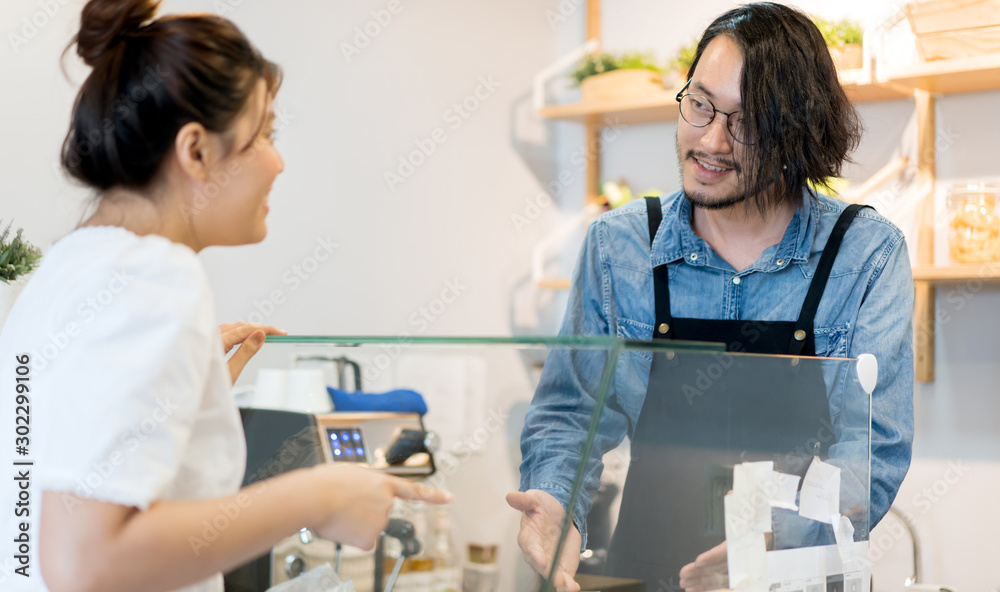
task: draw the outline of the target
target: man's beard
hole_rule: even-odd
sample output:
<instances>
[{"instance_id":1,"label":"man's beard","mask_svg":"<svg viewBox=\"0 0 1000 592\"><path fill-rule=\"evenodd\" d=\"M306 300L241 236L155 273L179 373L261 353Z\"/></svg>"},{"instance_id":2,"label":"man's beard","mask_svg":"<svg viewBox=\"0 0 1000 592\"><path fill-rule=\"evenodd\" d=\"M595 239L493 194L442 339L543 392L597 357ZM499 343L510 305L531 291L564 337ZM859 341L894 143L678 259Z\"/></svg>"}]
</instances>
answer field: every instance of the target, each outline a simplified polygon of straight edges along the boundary
<instances>
[{"instance_id":1,"label":"man's beard","mask_svg":"<svg viewBox=\"0 0 1000 592\"><path fill-rule=\"evenodd\" d=\"M693 206L708 210L724 210L745 202L749 197L739 186L733 193L719 197L711 197L707 194L698 190L690 191L685 190L686 197ZM739 181L741 173L741 166L734 161L725 159L711 159L731 168ZM684 173L683 168L685 160L694 159L696 155L695 150L688 150L679 164L679 171L683 187Z\"/></svg>"}]
</instances>

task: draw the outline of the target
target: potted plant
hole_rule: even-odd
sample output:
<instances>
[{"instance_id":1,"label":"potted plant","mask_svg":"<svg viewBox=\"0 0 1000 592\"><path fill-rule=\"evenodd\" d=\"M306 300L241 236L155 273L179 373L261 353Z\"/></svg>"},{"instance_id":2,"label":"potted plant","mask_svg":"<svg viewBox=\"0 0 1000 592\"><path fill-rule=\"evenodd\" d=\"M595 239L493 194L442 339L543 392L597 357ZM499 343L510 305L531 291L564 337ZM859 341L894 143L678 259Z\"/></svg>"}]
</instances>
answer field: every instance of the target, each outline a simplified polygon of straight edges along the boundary
<instances>
[{"instance_id":1,"label":"potted plant","mask_svg":"<svg viewBox=\"0 0 1000 592\"><path fill-rule=\"evenodd\" d=\"M581 88L583 101L597 101L645 94L662 91L663 86L662 69L648 53L637 52L625 53L620 55L604 52L587 55L569 76L576 81L577 85Z\"/></svg>"},{"instance_id":2,"label":"potted plant","mask_svg":"<svg viewBox=\"0 0 1000 592\"><path fill-rule=\"evenodd\" d=\"M822 34L829 49L835 65L840 70L861 68L863 64L862 52L863 30L862 26L856 21L845 19L838 21L829 21L821 17L813 16L812 18Z\"/></svg>"},{"instance_id":3,"label":"potted plant","mask_svg":"<svg viewBox=\"0 0 1000 592\"><path fill-rule=\"evenodd\" d=\"M699 41L698 39L694 39L688 44L680 49L676 55L669 61L664 83L666 88L679 89L686 82L689 71L694 61Z\"/></svg>"},{"instance_id":4,"label":"potted plant","mask_svg":"<svg viewBox=\"0 0 1000 592\"><path fill-rule=\"evenodd\" d=\"M32 272L37 266L41 258L41 251L22 238L23 229L18 229L12 238L11 236L12 222L0 233L0 325L5 320L21 287L20 278Z\"/></svg>"}]
</instances>

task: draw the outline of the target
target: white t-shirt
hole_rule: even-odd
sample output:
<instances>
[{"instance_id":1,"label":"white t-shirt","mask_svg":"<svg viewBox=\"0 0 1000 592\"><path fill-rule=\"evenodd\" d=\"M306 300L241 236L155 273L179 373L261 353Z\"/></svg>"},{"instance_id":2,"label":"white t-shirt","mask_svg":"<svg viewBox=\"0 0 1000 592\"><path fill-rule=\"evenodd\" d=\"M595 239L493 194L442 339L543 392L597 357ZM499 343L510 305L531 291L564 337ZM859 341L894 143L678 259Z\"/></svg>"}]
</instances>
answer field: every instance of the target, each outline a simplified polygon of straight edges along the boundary
<instances>
[{"instance_id":1,"label":"white t-shirt","mask_svg":"<svg viewBox=\"0 0 1000 592\"><path fill-rule=\"evenodd\" d=\"M66 493L60 497L67 510L74 506L73 495L145 509L154 501L219 497L237 492L247 463L245 441L214 316L212 293L199 260L191 249L158 236L140 237L120 227L90 227L77 230L55 243L14 306L0 335L0 457L7 460L0 489L0 590L46 591L39 565L39 525L43 490ZM16 378L19 365L28 368L29 404L19 415L31 414L26 455L17 453L17 424ZM22 521L28 522L28 578L14 572L21 566L17 541ZM183 590L222 592L221 574ZM215 533L191 532L192 556ZM28 469L30 486L23 495L17 476ZM29 364L18 364L17 356L30 355ZM25 495L29 496L19 509L16 503ZM33 460L33 465L12 465Z\"/></svg>"}]
</instances>

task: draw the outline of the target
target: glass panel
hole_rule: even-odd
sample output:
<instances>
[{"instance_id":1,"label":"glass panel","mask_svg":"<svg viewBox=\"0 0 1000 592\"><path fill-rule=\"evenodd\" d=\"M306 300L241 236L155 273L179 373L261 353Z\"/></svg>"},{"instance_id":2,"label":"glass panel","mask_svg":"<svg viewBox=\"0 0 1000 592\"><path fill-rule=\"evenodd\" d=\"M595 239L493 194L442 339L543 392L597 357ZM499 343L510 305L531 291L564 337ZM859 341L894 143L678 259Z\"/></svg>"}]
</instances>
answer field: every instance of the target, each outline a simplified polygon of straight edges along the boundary
<instances>
[{"instance_id":1,"label":"glass panel","mask_svg":"<svg viewBox=\"0 0 1000 592\"><path fill-rule=\"evenodd\" d=\"M859 385L855 360L726 354L718 344L625 342L612 337L490 338L273 336L244 370L235 388L248 436L247 482L317 462L350 462L417 479L453 492L456 498L443 519L436 510L402 503L394 514L413 523L423 551L400 564L397 587L418 586L430 568L472 589L534 591L550 586L536 571L551 575L560 546L575 556L578 528L588 533L576 577L587 590L629 590L641 581L647 592L679 590L680 569L713 548L717 573L705 582L741 590L868 591L869 397ZM554 497L558 515L535 570L525 564L516 542L521 516L507 505L505 495L518 489L525 484ZM253 588L230 585L230 590L263 589L297 570L336 560L332 542L297 536L283 542L257 564ZM377 584L374 555L355 549L342 550L342 575L353 577L358 591L384 589L404 544L387 536ZM561 508L570 508L573 519L560 522ZM246 575L228 574L227 584ZM339 409L330 413L334 395Z\"/></svg>"},{"instance_id":2,"label":"glass panel","mask_svg":"<svg viewBox=\"0 0 1000 592\"><path fill-rule=\"evenodd\" d=\"M575 449L557 480L565 485L564 499L584 486L581 462L590 425L609 390L624 342L613 337L477 338L326 336L272 336L242 372L234 390L242 411L248 446L246 483L322 462L352 463L427 482L456 494L445 515L417 503L399 504L393 515L413 522L422 550L401 564L396 589L419 588L427 570L450 563L439 556L451 553L462 563L469 589L539 590L543 579L524 563L516 541L520 515L509 507L504 497L519 488L522 434L525 416L546 360L558 360L558 366L575 368L579 377L572 388L585 390L588 396L567 402L563 411ZM226 575L227 591L263 590L313 566L337 562L334 544L304 532L284 541L257 562ZM385 562L362 550L346 548L341 551L341 575L353 578L357 591L383 590L404 547L400 541L387 536L383 551ZM674 351L721 351L718 345L677 343ZM550 383L573 378L568 374L550 376Z\"/></svg>"},{"instance_id":3,"label":"glass panel","mask_svg":"<svg viewBox=\"0 0 1000 592\"><path fill-rule=\"evenodd\" d=\"M681 576L698 577L706 589L868 592L871 583L868 556L870 464L870 397L860 385L856 360L685 351L658 344L626 343L620 351L605 399L589 426L580 467L586 466L586 486L566 504L576 512L574 523L589 532L577 576L587 589L587 574L609 576L617 580L593 580L595 588L616 585L627 591L641 582L647 592L681 590ZM531 426L548 401L588 397L585 388L569 395L571 385L592 383L592 369L581 366L557 383L543 377L527 423ZM543 396L550 387L559 391L558 396ZM547 428L540 427L537 436L548 437ZM612 451L626 433L626 444Z\"/></svg>"}]
</instances>

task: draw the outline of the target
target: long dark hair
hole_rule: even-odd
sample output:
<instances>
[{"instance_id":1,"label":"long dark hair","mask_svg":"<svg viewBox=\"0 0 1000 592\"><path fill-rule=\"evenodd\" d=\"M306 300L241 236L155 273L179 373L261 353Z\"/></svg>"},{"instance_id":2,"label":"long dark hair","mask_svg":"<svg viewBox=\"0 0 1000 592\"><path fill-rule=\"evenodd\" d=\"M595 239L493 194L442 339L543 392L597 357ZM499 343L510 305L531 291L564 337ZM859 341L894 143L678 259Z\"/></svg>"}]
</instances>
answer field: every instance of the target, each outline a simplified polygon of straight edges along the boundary
<instances>
[{"instance_id":1,"label":"long dark hair","mask_svg":"<svg viewBox=\"0 0 1000 592\"><path fill-rule=\"evenodd\" d=\"M92 70L76 97L71 125L62 147L61 161L68 174L99 191L117 186L140 188L147 186L156 175L181 126L197 121L210 131L222 133L228 130L250 97L258 80L264 79L271 94L276 92L281 80L280 67L265 59L230 20L210 15L171 16L154 19L160 0L90 0L82 10L80 31L67 48L68 52L75 43L77 53Z\"/></svg>"},{"instance_id":2,"label":"long dark hair","mask_svg":"<svg viewBox=\"0 0 1000 592\"><path fill-rule=\"evenodd\" d=\"M858 145L862 134L860 118L841 87L835 66L822 36L808 16L793 8L770 2L760 2L745 5L722 14L707 28L698 45L688 78L692 76L706 47L716 36L725 35L732 39L740 49L744 60L741 81L744 124L757 139L756 144L746 146L747 159L743 168L742 188L762 213L787 201L800 199L803 188L809 182L829 189L828 178L839 176L844 162Z\"/></svg>"}]
</instances>

